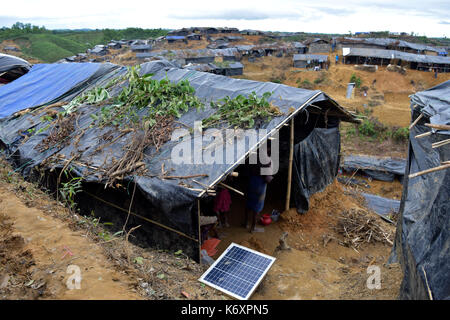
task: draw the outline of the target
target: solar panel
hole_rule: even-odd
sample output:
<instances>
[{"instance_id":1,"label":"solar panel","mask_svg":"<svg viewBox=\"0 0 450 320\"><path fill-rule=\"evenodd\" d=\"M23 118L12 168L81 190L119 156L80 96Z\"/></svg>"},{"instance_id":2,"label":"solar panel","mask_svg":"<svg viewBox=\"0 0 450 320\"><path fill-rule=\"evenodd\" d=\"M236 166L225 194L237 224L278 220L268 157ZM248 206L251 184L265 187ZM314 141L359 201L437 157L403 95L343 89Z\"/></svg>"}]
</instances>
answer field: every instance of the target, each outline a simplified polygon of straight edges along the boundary
<instances>
[{"instance_id":1,"label":"solar panel","mask_svg":"<svg viewBox=\"0 0 450 320\"><path fill-rule=\"evenodd\" d=\"M199 281L219 290L235 298L242 300L247 300L255 290L274 262L275 258L237 244L232 243L210 267L201 277Z\"/></svg>"}]
</instances>

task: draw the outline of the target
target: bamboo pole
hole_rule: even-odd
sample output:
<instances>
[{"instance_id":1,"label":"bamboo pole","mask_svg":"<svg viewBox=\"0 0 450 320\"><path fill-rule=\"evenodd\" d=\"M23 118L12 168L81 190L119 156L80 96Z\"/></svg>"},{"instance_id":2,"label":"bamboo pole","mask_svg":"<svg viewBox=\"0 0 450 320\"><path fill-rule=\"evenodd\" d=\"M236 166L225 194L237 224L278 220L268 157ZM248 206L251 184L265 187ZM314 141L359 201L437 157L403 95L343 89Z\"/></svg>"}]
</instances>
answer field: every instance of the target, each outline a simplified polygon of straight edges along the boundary
<instances>
[{"instance_id":1,"label":"bamboo pole","mask_svg":"<svg viewBox=\"0 0 450 320\"><path fill-rule=\"evenodd\" d=\"M450 143L450 139L445 139L447 140L441 140L443 141L436 142L432 144L432 148L437 148L447 144Z\"/></svg>"},{"instance_id":2,"label":"bamboo pole","mask_svg":"<svg viewBox=\"0 0 450 320\"><path fill-rule=\"evenodd\" d=\"M432 133L430 130L429 132L423 133L415 136L416 140L417 139L431 135Z\"/></svg>"},{"instance_id":3,"label":"bamboo pole","mask_svg":"<svg viewBox=\"0 0 450 320\"><path fill-rule=\"evenodd\" d=\"M446 131L450 130L450 125L436 124L426 123L425 126L430 127L434 129L441 130L448 130Z\"/></svg>"},{"instance_id":4,"label":"bamboo pole","mask_svg":"<svg viewBox=\"0 0 450 320\"><path fill-rule=\"evenodd\" d=\"M412 178L425 174L450 168L450 164L445 164L436 167L425 170L412 174L409 175L409 178Z\"/></svg>"},{"instance_id":5,"label":"bamboo pole","mask_svg":"<svg viewBox=\"0 0 450 320\"><path fill-rule=\"evenodd\" d=\"M224 183L220 182L219 185L228 189L235 192L236 193L242 196L244 196L244 193Z\"/></svg>"},{"instance_id":6,"label":"bamboo pole","mask_svg":"<svg viewBox=\"0 0 450 320\"><path fill-rule=\"evenodd\" d=\"M131 211L130 210L130 214L144 220L160 227L169 231L179 234L179 235L191 240L198 242L198 239L196 239L182 232L172 228L164 225L158 222L142 216ZM125 209L115 204L105 200L89 192L85 191L83 191L83 192L97 200L109 205L123 212L128 213L128 210Z\"/></svg>"},{"instance_id":7,"label":"bamboo pole","mask_svg":"<svg viewBox=\"0 0 450 320\"><path fill-rule=\"evenodd\" d=\"M411 129L418 123L421 118L422 120L423 114L421 113L414 121L409 127L409 129Z\"/></svg>"},{"instance_id":8,"label":"bamboo pole","mask_svg":"<svg viewBox=\"0 0 450 320\"><path fill-rule=\"evenodd\" d=\"M286 197L285 210L289 210L290 204L291 189L292 173L293 154L294 140L294 117L291 118L290 129L290 141L289 162L288 170L287 189L287 193Z\"/></svg>"}]
</instances>

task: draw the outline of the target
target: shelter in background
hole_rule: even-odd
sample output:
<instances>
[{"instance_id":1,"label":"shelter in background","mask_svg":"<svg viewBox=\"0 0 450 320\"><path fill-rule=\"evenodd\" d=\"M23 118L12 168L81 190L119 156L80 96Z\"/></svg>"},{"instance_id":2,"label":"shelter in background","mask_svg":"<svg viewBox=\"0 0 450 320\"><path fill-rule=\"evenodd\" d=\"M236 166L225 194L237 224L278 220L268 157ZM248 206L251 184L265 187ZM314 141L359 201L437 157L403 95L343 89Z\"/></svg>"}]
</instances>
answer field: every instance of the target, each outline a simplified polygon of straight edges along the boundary
<instances>
[{"instance_id":1,"label":"shelter in background","mask_svg":"<svg viewBox=\"0 0 450 320\"><path fill-rule=\"evenodd\" d=\"M440 72L450 72L450 57L446 57L414 54L410 53L390 50L359 48L343 48L344 61L348 64L358 64L381 65L381 66L390 64L401 65L403 66L408 65L410 69L429 71L436 68Z\"/></svg>"},{"instance_id":2,"label":"shelter in background","mask_svg":"<svg viewBox=\"0 0 450 320\"><path fill-rule=\"evenodd\" d=\"M122 48L122 44L118 42L114 41L110 41L112 42L108 43L107 47L110 49L116 49L114 50L120 49Z\"/></svg>"},{"instance_id":3,"label":"shelter in background","mask_svg":"<svg viewBox=\"0 0 450 320\"><path fill-rule=\"evenodd\" d=\"M304 68L313 69L316 67L324 68L326 64L328 61L328 56L326 55L301 54L300 54L295 54L293 57L293 66L297 68Z\"/></svg>"},{"instance_id":4,"label":"shelter in background","mask_svg":"<svg viewBox=\"0 0 450 320\"><path fill-rule=\"evenodd\" d=\"M168 43L182 42L187 43L188 41L186 37L187 36L174 35L166 36L166 41L167 39Z\"/></svg>"},{"instance_id":5,"label":"shelter in background","mask_svg":"<svg viewBox=\"0 0 450 320\"><path fill-rule=\"evenodd\" d=\"M106 46L104 45L97 45L92 49L88 49L88 51L87 52L93 55L102 56L107 55L109 52Z\"/></svg>"},{"instance_id":6,"label":"shelter in background","mask_svg":"<svg viewBox=\"0 0 450 320\"><path fill-rule=\"evenodd\" d=\"M137 53L147 53L151 51L152 50L152 46L149 44L133 44L135 45L131 45L131 51Z\"/></svg>"},{"instance_id":7,"label":"shelter in background","mask_svg":"<svg viewBox=\"0 0 450 320\"><path fill-rule=\"evenodd\" d=\"M190 40L202 40L202 35L200 34L194 33L190 33L192 34L187 35L187 39Z\"/></svg>"},{"instance_id":8,"label":"shelter in background","mask_svg":"<svg viewBox=\"0 0 450 320\"><path fill-rule=\"evenodd\" d=\"M329 41L324 39L316 38L315 39L311 39L304 42L304 43L308 48L308 53L326 53L331 51L331 45Z\"/></svg>"},{"instance_id":9,"label":"shelter in background","mask_svg":"<svg viewBox=\"0 0 450 320\"><path fill-rule=\"evenodd\" d=\"M297 54L306 54L307 50L308 50L307 46L300 42L293 42L292 45L294 48L294 53Z\"/></svg>"},{"instance_id":10,"label":"shelter in background","mask_svg":"<svg viewBox=\"0 0 450 320\"><path fill-rule=\"evenodd\" d=\"M20 49L14 46L5 46L3 50L5 51L9 51L18 52L20 51Z\"/></svg>"},{"instance_id":11,"label":"shelter in background","mask_svg":"<svg viewBox=\"0 0 450 320\"><path fill-rule=\"evenodd\" d=\"M450 268L450 141L450 80L439 85L411 96L411 120L407 166L403 183L403 191L397 225L395 242L391 253L390 262L399 261L402 267L404 276L400 290L400 299L427 299L446 300L450 299L450 284L449 280Z\"/></svg>"},{"instance_id":12,"label":"shelter in background","mask_svg":"<svg viewBox=\"0 0 450 320\"><path fill-rule=\"evenodd\" d=\"M56 87L42 93L42 98L25 103L23 98L27 93L27 87L16 85L4 90L8 85L0 88L0 113L3 118L0 124L0 142L19 172L31 179L39 179L49 190L55 190L58 175L75 153L76 158L69 163L73 173L83 178L82 192L76 195L82 213L89 215L92 211L104 221L112 222L117 228L122 228L129 212L128 227L142 225L133 234L145 244L165 249L178 250L199 261L201 242L199 218L210 193L250 155L271 139L279 140L280 154L284 155L293 152L292 162L286 157L280 157L280 169L278 174L286 190L292 187L292 197L286 199L287 205L294 204L299 212L307 212L310 195L321 190L333 181L338 171L340 148L339 122L344 121L356 122L355 117L321 91L311 91L279 84L237 79L175 67L167 61L153 61L140 66L141 75L152 74L155 80L167 79L177 83L186 79L195 90L195 94L205 105L204 111L189 110L171 125L193 128L194 123L210 117L217 109L210 107L210 102L229 97L246 96L253 92L258 96L272 92L269 100L273 106L278 108L281 115L260 123L255 130L267 129L254 140L237 134L236 139L242 142L244 147L233 152L232 159L218 163L194 165L198 153L189 154L188 163L173 162L170 155L179 142L169 140L157 150L153 147L145 148L143 162L147 173L143 175L126 175L120 184L136 190L130 210L124 203L129 203L131 195L127 187L105 188L105 180L100 176L103 166L111 161L111 156L120 160L135 135L133 131L121 132L110 123L103 127L92 126L93 116L99 112L99 106L85 104L73 116L77 124L62 144L53 144L43 152L36 147L50 135L53 129L41 117L41 108L17 116L11 114L26 107L55 101L55 89L64 85L59 91L67 98L74 84L66 85L67 79L55 74L41 74L37 68L24 82L34 79L46 79L46 81L35 81L33 89L45 88L49 81ZM109 89L112 96L119 94L124 85L120 83ZM221 142L214 140L215 148L226 149L228 143L226 139ZM31 128L41 133L29 136L25 141L21 132L29 132ZM13 92L16 98L5 107L4 98ZM207 143L200 152L204 158L209 151ZM65 64L70 67L83 67L90 64ZM183 139L182 146L191 147L191 141ZM112 135L109 143L104 144L104 137L108 134ZM52 110L61 111L65 108L53 104ZM292 168L292 180L288 180L288 167ZM118 74L123 74L123 68L116 67ZM104 87L109 81L98 82ZM80 91L73 91L74 96ZM217 129L225 130L227 126Z\"/></svg>"},{"instance_id":13,"label":"shelter in background","mask_svg":"<svg viewBox=\"0 0 450 320\"><path fill-rule=\"evenodd\" d=\"M31 66L26 60L10 55L0 53L0 85L13 81L18 78L25 74L30 70Z\"/></svg>"}]
</instances>

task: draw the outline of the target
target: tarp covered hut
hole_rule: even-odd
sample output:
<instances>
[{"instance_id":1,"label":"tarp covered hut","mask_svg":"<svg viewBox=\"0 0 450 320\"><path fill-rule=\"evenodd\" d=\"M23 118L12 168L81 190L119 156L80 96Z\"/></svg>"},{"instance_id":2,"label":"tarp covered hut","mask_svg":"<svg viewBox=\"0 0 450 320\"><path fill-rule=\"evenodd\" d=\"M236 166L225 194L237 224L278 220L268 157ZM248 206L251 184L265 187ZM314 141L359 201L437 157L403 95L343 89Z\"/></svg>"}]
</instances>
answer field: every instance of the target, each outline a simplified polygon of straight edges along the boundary
<instances>
[{"instance_id":1,"label":"tarp covered hut","mask_svg":"<svg viewBox=\"0 0 450 320\"><path fill-rule=\"evenodd\" d=\"M387 65L395 62L395 64L400 63L408 63L411 69L423 70L428 71L435 68L440 72L450 72L450 57L435 56L429 55L422 55L392 50L391 50L360 48L351 48L344 54L345 63L368 64Z\"/></svg>"},{"instance_id":2,"label":"tarp covered hut","mask_svg":"<svg viewBox=\"0 0 450 320\"><path fill-rule=\"evenodd\" d=\"M0 84L8 83L20 77L25 74L30 70L31 66L26 60L10 55L0 53Z\"/></svg>"},{"instance_id":3,"label":"tarp covered hut","mask_svg":"<svg viewBox=\"0 0 450 320\"><path fill-rule=\"evenodd\" d=\"M93 212L121 228L129 213L128 227L142 225L132 233L148 245L173 250L181 250L199 262L201 241L199 218L203 199L254 151L258 150L260 146L279 133L280 154L284 155L292 140L293 148L292 195L291 200L299 212L308 211L308 197L332 182L338 171L340 146L339 121L356 121L354 117L328 96L319 90L311 91L279 84L237 79L196 71L176 68L166 61L155 61L141 65L140 75L153 74L152 79L180 83L186 79L194 89L196 97L205 104L203 110L187 110L176 122L160 124L161 130L173 127L194 129L195 122L208 118L218 111L209 104L225 97L235 98L239 95L247 96L253 92L258 96L271 92L269 101L281 114L259 124L257 130L267 130L254 141L248 140L241 135L236 135L236 140L247 141L242 149L238 148L226 163L196 164L196 157L205 156L207 149L192 153L187 157L190 163L176 163L171 156L175 147L181 145L179 140L169 140L156 148L152 146L144 148L141 161L144 171L140 174L131 172L124 173L120 185L105 187L108 177L104 176L106 168L126 155L137 151L129 145L141 137L142 132L117 128L111 121L101 125L93 125L108 108L107 102L99 106L87 103L80 106L63 121L67 121L66 127L73 126L67 137L60 142L48 144L49 137L54 137L56 126L42 120L42 113L49 109L41 108L19 115L13 115L2 120L0 124L0 143L18 170L26 177L38 179L53 191L62 168L69 168L73 174L83 178L83 189L77 196L77 201L83 213ZM127 86L127 82L119 80L111 87L107 83L108 96L118 96ZM280 158L280 171L286 172L287 157ZM182 146L189 147L195 144L195 134L193 140L182 139ZM216 148L226 148L228 143L226 139L220 143L216 141ZM151 110L147 107L134 115L140 117ZM25 138L20 133L30 130L37 132ZM19 110L22 105L18 100L12 109ZM56 110L67 110L67 107L52 106ZM209 147L209 143L202 142L202 146Z\"/></svg>"},{"instance_id":4,"label":"tarp covered hut","mask_svg":"<svg viewBox=\"0 0 450 320\"><path fill-rule=\"evenodd\" d=\"M293 66L297 68L313 68L319 65L322 69L323 68L325 63L327 63L328 59L328 55L324 55L302 54L295 54L293 57Z\"/></svg>"},{"instance_id":5,"label":"tarp covered hut","mask_svg":"<svg viewBox=\"0 0 450 320\"><path fill-rule=\"evenodd\" d=\"M400 290L400 299L450 299L450 200L450 80L439 85L411 96L411 102L412 128L410 129L408 157L404 181L395 241L389 262L399 261L402 267L404 276Z\"/></svg>"}]
</instances>

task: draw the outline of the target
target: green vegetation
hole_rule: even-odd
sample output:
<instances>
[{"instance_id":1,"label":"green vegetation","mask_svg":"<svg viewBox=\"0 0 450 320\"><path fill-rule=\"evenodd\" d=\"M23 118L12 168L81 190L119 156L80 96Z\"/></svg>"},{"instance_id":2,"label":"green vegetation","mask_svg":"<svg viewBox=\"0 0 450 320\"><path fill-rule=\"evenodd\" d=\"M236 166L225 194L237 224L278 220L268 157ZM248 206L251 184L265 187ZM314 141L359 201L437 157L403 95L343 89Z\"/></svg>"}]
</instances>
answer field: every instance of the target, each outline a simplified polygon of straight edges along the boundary
<instances>
[{"instance_id":1,"label":"green vegetation","mask_svg":"<svg viewBox=\"0 0 450 320\"><path fill-rule=\"evenodd\" d=\"M314 84L309 81L310 80L306 79L302 81L300 80L302 79L298 79L297 82L298 86L296 87L306 89L312 89L314 88Z\"/></svg>"},{"instance_id":2,"label":"green vegetation","mask_svg":"<svg viewBox=\"0 0 450 320\"><path fill-rule=\"evenodd\" d=\"M77 203L75 202L75 198L76 194L82 191L82 177L71 177L71 179L70 180L66 182L61 184L62 186L59 190L63 203L72 211L76 210ZM67 178L69 177L69 173L65 170L64 172Z\"/></svg>"},{"instance_id":3,"label":"green vegetation","mask_svg":"<svg viewBox=\"0 0 450 320\"><path fill-rule=\"evenodd\" d=\"M82 96L73 104L65 108L67 112L72 112L79 105L85 103L96 104L108 102L108 105L102 106L100 110L97 114L93 114L92 117L100 126L109 124L122 126L132 123L136 124L142 121L147 128L153 127L157 122L157 118L176 117L178 118L192 107L199 109L203 107L202 102L194 95L195 91L186 79L175 84L167 79L157 80L152 79L152 74L148 74L143 76L139 76L139 68L133 67L118 81L127 81L128 85L122 91L118 96L111 99L107 89L114 84L109 84L104 88L98 88L94 89ZM138 115L138 112L148 107L147 113L141 119Z\"/></svg>"},{"instance_id":4,"label":"green vegetation","mask_svg":"<svg viewBox=\"0 0 450 320\"><path fill-rule=\"evenodd\" d=\"M353 73L350 79L350 80L351 83L355 83L356 88L360 88L362 83L362 81L360 77L357 77L355 73Z\"/></svg>"},{"instance_id":5,"label":"green vegetation","mask_svg":"<svg viewBox=\"0 0 450 320\"><path fill-rule=\"evenodd\" d=\"M216 108L217 112L208 118L203 120L203 127L214 127L226 122L234 127L245 128L253 128L258 123L270 120L273 116L277 116L281 115L280 109L270 104L267 100L271 95L271 92L266 92L259 98L254 91L247 97L240 95L234 98L226 97L217 101L217 103L211 102L211 107Z\"/></svg>"},{"instance_id":6,"label":"green vegetation","mask_svg":"<svg viewBox=\"0 0 450 320\"><path fill-rule=\"evenodd\" d=\"M4 27L0 29L0 42L4 40L12 40L19 45L23 53L30 57L36 58L45 62L54 62L62 58L74 55L81 52L85 52L87 49L99 44L107 44L110 40L131 39L145 39L158 37L167 34L167 30L159 29L152 29L130 28L119 30L112 29L77 31L78 30L49 30L44 27L33 26L30 24L25 24L17 22L10 28Z\"/></svg>"},{"instance_id":7,"label":"green vegetation","mask_svg":"<svg viewBox=\"0 0 450 320\"><path fill-rule=\"evenodd\" d=\"M363 121L359 124L354 126L346 131L346 136L350 137L357 134L361 137L368 137L374 140L383 141L387 139L391 139L395 142L400 143L404 143L408 142L409 136L409 131L408 127L400 127L392 126L394 127L387 126L383 124L376 118L370 115L371 113L371 109L367 109L362 113L357 113Z\"/></svg>"}]
</instances>

